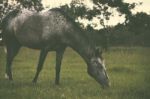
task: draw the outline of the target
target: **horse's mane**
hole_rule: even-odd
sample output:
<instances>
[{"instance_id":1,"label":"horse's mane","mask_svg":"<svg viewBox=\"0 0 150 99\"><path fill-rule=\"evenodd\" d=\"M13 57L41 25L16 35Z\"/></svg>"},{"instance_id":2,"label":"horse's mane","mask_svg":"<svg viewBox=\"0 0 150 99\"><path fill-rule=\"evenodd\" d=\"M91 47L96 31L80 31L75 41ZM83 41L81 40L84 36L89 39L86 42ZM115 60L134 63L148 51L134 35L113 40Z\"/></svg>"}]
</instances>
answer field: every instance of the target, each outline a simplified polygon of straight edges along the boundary
<instances>
[{"instance_id":1,"label":"horse's mane","mask_svg":"<svg viewBox=\"0 0 150 99\"><path fill-rule=\"evenodd\" d=\"M72 23L75 27L75 29L77 29L81 34L82 35L86 38L87 38L90 44L93 45L94 45L94 43L90 36L90 32L89 34L88 31L85 30L80 27L79 24L76 23L74 19L69 16L66 12L59 8L54 8L49 10L50 11L56 11L62 14L67 20L68 21Z\"/></svg>"},{"instance_id":2,"label":"horse's mane","mask_svg":"<svg viewBox=\"0 0 150 99\"><path fill-rule=\"evenodd\" d=\"M59 8L53 8L48 11L55 11L61 13L67 20L68 21L72 23L75 27L82 31L84 30L79 26L80 25L76 23L74 19L69 16L66 12Z\"/></svg>"}]
</instances>

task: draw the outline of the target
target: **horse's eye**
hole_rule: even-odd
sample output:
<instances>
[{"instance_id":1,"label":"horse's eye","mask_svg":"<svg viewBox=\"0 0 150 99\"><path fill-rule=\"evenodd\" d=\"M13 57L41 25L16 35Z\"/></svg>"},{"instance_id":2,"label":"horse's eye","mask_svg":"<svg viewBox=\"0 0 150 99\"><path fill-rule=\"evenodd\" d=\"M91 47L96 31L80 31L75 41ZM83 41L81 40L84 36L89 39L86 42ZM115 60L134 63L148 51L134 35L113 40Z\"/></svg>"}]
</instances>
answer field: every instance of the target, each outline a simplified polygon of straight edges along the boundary
<instances>
[{"instance_id":1,"label":"horse's eye","mask_svg":"<svg viewBox=\"0 0 150 99\"><path fill-rule=\"evenodd\" d=\"M98 69L102 69L104 68L100 65L99 64Z\"/></svg>"},{"instance_id":2,"label":"horse's eye","mask_svg":"<svg viewBox=\"0 0 150 99\"><path fill-rule=\"evenodd\" d=\"M103 69L103 66L97 61L95 61L95 63L98 69Z\"/></svg>"}]
</instances>

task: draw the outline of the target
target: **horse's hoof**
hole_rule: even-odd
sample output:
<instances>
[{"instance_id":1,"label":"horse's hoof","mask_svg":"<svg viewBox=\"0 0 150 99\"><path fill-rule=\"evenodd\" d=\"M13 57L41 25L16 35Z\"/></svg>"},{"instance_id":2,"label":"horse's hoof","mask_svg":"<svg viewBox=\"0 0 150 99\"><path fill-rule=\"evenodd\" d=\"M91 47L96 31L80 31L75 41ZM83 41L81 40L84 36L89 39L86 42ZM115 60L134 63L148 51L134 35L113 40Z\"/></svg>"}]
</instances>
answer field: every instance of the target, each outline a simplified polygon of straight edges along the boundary
<instances>
[{"instance_id":1,"label":"horse's hoof","mask_svg":"<svg viewBox=\"0 0 150 99\"><path fill-rule=\"evenodd\" d=\"M35 84L38 82L34 80L31 82Z\"/></svg>"},{"instance_id":2,"label":"horse's hoof","mask_svg":"<svg viewBox=\"0 0 150 99\"><path fill-rule=\"evenodd\" d=\"M55 85L59 85L59 82L55 82Z\"/></svg>"},{"instance_id":3,"label":"horse's hoof","mask_svg":"<svg viewBox=\"0 0 150 99\"><path fill-rule=\"evenodd\" d=\"M7 75L9 74L5 74L5 79L10 80L8 81L13 81L13 78L9 76Z\"/></svg>"},{"instance_id":4,"label":"horse's hoof","mask_svg":"<svg viewBox=\"0 0 150 99\"><path fill-rule=\"evenodd\" d=\"M5 79L8 79L9 81L9 77L6 73L5 75Z\"/></svg>"}]
</instances>

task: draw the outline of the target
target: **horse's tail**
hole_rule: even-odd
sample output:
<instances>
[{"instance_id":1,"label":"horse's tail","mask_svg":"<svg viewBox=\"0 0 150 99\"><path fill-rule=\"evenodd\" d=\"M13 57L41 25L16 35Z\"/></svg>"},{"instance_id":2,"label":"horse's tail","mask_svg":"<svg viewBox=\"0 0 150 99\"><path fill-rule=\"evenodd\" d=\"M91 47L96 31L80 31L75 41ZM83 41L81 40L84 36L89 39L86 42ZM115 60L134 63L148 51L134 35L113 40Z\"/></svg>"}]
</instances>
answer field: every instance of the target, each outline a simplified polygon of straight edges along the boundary
<instances>
[{"instance_id":1,"label":"horse's tail","mask_svg":"<svg viewBox=\"0 0 150 99\"><path fill-rule=\"evenodd\" d=\"M4 41L2 34L3 36L3 34L1 30L0 31L0 46L3 46L4 48L4 52L7 53L6 47Z\"/></svg>"},{"instance_id":2,"label":"horse's tail","mask_svg":"<svg viewBox=\"0 0 150 99\"><path fill-rule=\"evenodd\" d=\"M4 34L2 30L2 23L1 21L0 28L0 46L6 45L4 43L4 37L3 39L4 35L3 37Z\"/></svg>"},{"instance_id":3,"label":"horse's tail","mask_svg":"<svg viewBox=\"0 0 150 99\"><path fill-rule=\"evenodd\" d=\"M1 29L0 31L0 44L1 46L5 44L4 43L2 35L3 35Z\"/></svg>"}]
</instances>

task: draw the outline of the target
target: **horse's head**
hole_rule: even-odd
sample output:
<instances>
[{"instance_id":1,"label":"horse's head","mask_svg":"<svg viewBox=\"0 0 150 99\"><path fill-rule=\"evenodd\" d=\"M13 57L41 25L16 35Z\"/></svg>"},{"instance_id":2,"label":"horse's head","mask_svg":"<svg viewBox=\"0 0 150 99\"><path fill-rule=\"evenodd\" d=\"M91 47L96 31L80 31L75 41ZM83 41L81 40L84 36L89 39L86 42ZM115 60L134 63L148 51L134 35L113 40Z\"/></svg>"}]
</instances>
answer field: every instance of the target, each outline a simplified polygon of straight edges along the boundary
<instances>
[{"instance_id":1,"label":"horse's head","mask_svg":"<svg viewBox=\"0 0 150 99\"><path fill-rule=\"evenodd\" d=\"M99 51L99 49L97 49L94 51L94 55L92 55L92 56L89 63L88 68L88 72L90 76L91 76L102 85L103 89L105 87L109 87L110 83L109 84L109 79L107 74L106 71L104 60L102 57L102 51Z\"/></svg>"}]
</instances>

